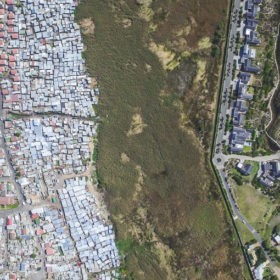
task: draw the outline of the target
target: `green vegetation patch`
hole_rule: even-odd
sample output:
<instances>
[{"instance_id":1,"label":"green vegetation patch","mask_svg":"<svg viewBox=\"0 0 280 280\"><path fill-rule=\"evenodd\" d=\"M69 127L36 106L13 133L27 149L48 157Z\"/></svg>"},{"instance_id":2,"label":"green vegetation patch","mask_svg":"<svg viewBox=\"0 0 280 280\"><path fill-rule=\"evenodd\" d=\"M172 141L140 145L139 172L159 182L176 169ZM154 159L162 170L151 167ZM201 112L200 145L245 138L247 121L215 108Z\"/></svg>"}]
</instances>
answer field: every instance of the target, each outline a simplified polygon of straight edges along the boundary
<instances>
[{"instance_id":1,"label":"green vegetation patch","mask_svg":"<svg viewBox=\"0 0 280 280\"><path fill-rule=\"evenodd\" d=\"M12 204L4 206L0 206L0 210L5 210L14 209L18 207L20 205L17 203L13 204Z\"/></svg>"},{"instance_id":2,"label":"green vegetation patch","mask_svg":"<svg viewBox=\"0 0 280 280\"><path fill-rule=\"evenodd\" d=\"M262 234L265 232L266 225L270 218L275 207L271 200L269 198L250 185L246 184L245 185L234 188L234 194L241 213L246 217L251 225Z\"/></svg>"},{"instance_id":3,"label":"green vegetation patch","mask_svg":"<svg viewBox=\"0 0 280 280\"><path fill-rule=\"evenodd\" d=\"M244 151L242 152L246 154L251 153L252 149L252 147L250 146L244 146L243 150Z\"/></svg>"},{"instance_id":4,"label":"green vegetation patch","mask_svg":"<svg viewBox=\"0 0 280 280\"><path fill-rule=\"evenodd\" d=\"M224 210L215 180L205 164L205 155L198 140L189 128L182 127L180 106L184 101L172 92L164 93L167 88L167 74L163 69L158 58L147 47L149 24L138 17L139 8L134 1L84 0L76 12L76 19L93 17L96 34L84 36L84 42L87 48L84 54L90 75L98 77L99 86L101 90L100 100L97 110L100 120L100 127L98 143L98 154L94 155L97 165L98 176L100 185L106 192L106 198L112 221L114 222L120 251L125 255L125 274L136 279L183 279L193 267L193 263L199 254L200 273L204 279L208 274L214 277L222 272L226 278L230 275L236 278L240 275L238 247L231 240L231 228L226 219ZM123 19L131 18L131 26L124 26ZM209 121L209 110L205 110L206 114ZM210 255L215 251L215 256Z\"/></svg>"},{"instance_id":5,"label":"green vegetation patch","mask_svg":"<svg viewBox=\"0 0 280 280\"><path fill-rule=\"evenodd\" d=\"M236 220L236 224L240 235L244 244L247 243L248 243L253 240L254 240L254 236L253 235L247 228L240 220Z\"/></svg>"},{"instance_id":6,"label":"green vegetation patch","mask_svg":"<svg viewBox=\"0 0 280 280\"><path fill-rule=\"evenodd\" d=\"M217 241L217 239L222 238L222 232L218 229L221 229L224 225L221 218L221 213L219 208L213 203L211 204L205 205L201 208L200 206L192 211L190 219L190 223L195 234L198 234L201 241L202 242L196 245L201 248L202 250L206 248L211 248ZM211 221L211 223L208 222Z\"/></svg>"}]
</instances>

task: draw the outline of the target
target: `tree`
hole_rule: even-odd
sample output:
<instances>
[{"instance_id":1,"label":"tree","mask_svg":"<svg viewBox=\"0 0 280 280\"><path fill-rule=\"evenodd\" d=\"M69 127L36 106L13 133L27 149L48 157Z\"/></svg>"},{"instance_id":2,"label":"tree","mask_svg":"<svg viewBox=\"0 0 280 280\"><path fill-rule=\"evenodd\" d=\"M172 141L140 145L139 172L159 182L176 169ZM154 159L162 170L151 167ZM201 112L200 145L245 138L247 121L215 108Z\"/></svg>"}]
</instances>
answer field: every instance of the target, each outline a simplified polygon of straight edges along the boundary
<instances>
[{"instance_id":1,"label":"tree","mask_svg":"<svg viewBox=\"0 0 280 280\"><path fill-rule=\"evenodd\" d=\"M242 177L237 175L234 175L233 178L238 185L241 186L243 183Z\"/></svg>"},{"instance_id":2,"label":"tree","mask_svg":"<svg viewBox=\"0 0 280 280\"><path fill-rule=\"evenodd\" d=\"M34 259L36 258L36 254L34 253L33 253L29 256Z\"/></svg>"},{"instance_id":3,"label":"tree","mask_svg":"<svg viewBox=\"0 0 280 280\"><path fill-rule=\"evenodd\" d=\"M280 234L280 224L276 225L273 229L273 233L276 234Z\"/></svg>"}]
</instances>

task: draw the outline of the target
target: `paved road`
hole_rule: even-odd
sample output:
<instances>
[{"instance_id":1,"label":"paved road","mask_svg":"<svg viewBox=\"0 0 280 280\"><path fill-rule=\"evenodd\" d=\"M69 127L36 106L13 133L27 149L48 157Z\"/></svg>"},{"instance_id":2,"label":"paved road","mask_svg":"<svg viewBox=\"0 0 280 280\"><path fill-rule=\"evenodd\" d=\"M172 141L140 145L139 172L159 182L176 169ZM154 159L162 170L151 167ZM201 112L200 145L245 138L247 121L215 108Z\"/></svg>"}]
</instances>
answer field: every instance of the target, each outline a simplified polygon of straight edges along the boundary
<instances>
[{"instance_id":1,"label":"paved road","mask_svg":"<svg viewBox=\"0 0 280 280\"><path fill-rule=\"evenodd\" d=\"M6 218L6 217L14 215L19 213L28 212L32 210L33 209L44 207L55 207L56 205L47 200L43 201L42 201L38 204L31 204L33 205L25 204L21 204L16 208L15 209L3 210L0 211L0 218Z\"/></svg>"},{"instance_id":2,"label":"paved road","mask_svg":"<svg viewBox=\"0 0 280 280\"><path fill-rule=\"evenodd\" d=\"M226 161L230 159L234 159L247 160L259 162L268 161L276 160L280 160L280 152L278 152L276 153L271 155L263 156L252 157L248 156L240 155L236 154L224 155L223 156Z\"/></svg>"},{"instance_id":3,"label":"paved road","mask_svg":"<svg viewBox=\"0 0 280 280\"><path fill-rule=\"evenodd\" d=\"M10 180L14 185L16 189L17 193L17 197L19 201L20 205L22 205L25 200L21 187L17 182L16 180L15 171L12 166L9 154L4 138L4 131L3 112L3 97L1 93L0 96L0 109L1 107L0 114L0 133L2 137L1 136L0 143L0 149L1 147L4 151L6 159L7 164L10 172L10 175L9 180L6 176L4 179L5 181Z\"/></svg>"},{"instance_id":4,"label":"paved road","mask_svg":"<svg viewBox=\"0 0 280 280\"><path fill-rule=\"evenodd\" d=\"M234 5L232 18L230 32L228 40L228 47L227 56L224 67L223 85L220 100L221 98L221 104L219 114L219 128L217 132L216 142L219 147L217 146L218 149L221 148L221 142L223 141L225 129L226 118L229 108L229 103L232 83L233 77L232 75L233 69L234 52L236 45L236 37L238 26L237 22L239 13L240 6L241 0L235 0Z\"/></svg>"},{"instance_id":5,"label":"paved road","mask_svg":"<svg viewBox=\"0 0 280 280\"><path fill-rule=\"evenodd\" d=\"M218 169L223 169L226 162L231 159L246 160L258 162L262 162L276 160L280 160L280 152L275 153L275 154L264 156L260 156L254 157L242 155L234 154L224 155L221 151L218 153L216 153L213 159L213 162L217 168Z\"/></svg>"},{"instance_id":6,"label":"paved road","mask_svg":"<svg viewBox=\"0 0 280 280\"><path fill-rule=\"evenodd\" d=\"M0 143L0 148L3 148L5 154L6 160L10 173L10 180L14 185L16 189L17 193L17 197L19 201L20 205L22 205L25 200L21 187L17 182L15 176L15 172L11 164L11 163L8 150L4 139L4 123L3 121L5 113L3 109L3 97L1 93L0 95L0 132L1 136ZM7 20L6 16L5 15L5 20ZM4 179L7 180L7 178ZM6 210L1 210L4 211Z\"/></svg>"}]
</instances>

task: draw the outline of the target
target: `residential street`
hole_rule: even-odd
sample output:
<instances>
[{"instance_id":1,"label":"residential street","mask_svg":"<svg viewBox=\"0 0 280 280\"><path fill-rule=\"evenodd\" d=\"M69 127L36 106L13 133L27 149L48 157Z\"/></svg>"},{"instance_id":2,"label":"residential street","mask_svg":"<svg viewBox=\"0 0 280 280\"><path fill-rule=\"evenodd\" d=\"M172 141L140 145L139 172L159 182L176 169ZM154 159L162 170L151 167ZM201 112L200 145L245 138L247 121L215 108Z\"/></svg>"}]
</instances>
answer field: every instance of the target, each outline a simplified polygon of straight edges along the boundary
<instances>
[{"instance_id":1,"label":"residential street","mask_svg":"<svg viewBox=\"0 0 280 280\"><path fill-rule=\"evenodd\" d=\"M240 8L240 0L235 0L234 3L233 13L232 18L230 32L228 40L228 45L227 58L224 67L224 73L223 77L224 81L220 98L221 105L220 103L219 118L219 124L222 128L217 130L216 144L217 148L222 143L224 136L226 117L228 110L228 103L230 95L232 82L232 74L233 66L234 52L236 43L235 39L237 31L238 25L237 20L238 16L238 12Z\"/></svg>"},{"instance_id":2,"label":"residential street","mask_svg":"<svg viewBox=\"0 0 280 280\"><path fill-rule=\"evenodd\" d=\"M20 186L16 180L15 176L15 172L11 164L9 153L7 148L5 144L4 135L4 122L2 121L3 117L3 109L1 109L0 112L0 133L1 137L0 142L0 149L1 147L4 151L7 162L9 168L10 174L9 180L13 183L16 188L17 192L17 196L19 201L19 206L23 206L22 205L25 200L25 199ZM0 94L0 108L3 108L3 96L4 95ZM3 209L0 213L0 216L4 210Z\"/></svg>"}]
</instances>

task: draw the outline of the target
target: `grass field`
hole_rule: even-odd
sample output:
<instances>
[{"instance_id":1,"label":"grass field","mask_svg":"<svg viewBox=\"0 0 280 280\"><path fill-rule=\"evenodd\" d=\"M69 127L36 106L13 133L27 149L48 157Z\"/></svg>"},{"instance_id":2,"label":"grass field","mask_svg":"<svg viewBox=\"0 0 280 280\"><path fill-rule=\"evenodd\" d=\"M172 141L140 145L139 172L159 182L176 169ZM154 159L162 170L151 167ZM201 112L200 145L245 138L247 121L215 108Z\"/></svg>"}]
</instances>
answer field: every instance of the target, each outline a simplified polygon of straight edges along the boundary
<instances>
[{"instance_id":1,"label":"grass field","mask_svg":"<svg viewBox=\"0 0 280 280\"><path fill-rule=\"evenodd\" d=\"M19 205L17 202L16 204L12 204L4 206L0 206L0 210L5 210L14 209L18 207Z\"/></svg>"},{"instance_id":2,"label":"grass field","mask_svg":"<svg viewBox=\"0 0 280 280\"><path fill-rule=\"evenodd\" d=\"M252 240L254 240L254 237L244 224L239 220L236 220L237 227L240 235L244 244L251 241Z\"/></svg>"},{"instance_id":3,"label":"grass field","mask_svg":"<svg viewBox=\"0 0 280 280\"><path fill-rule=\"evenodd\" d=\"M239 186L234 189L234 193L236 200L241 212L248 220L254 228L258 231L264 236L266 231L267 224L271 217L272 213L275 208L275 206L268 197L262 194L260 190L256 190L255 188L250 185L242 185L244 186Z\"/></svg>"},{"instance_id":4,"label":"grass field","mask_svg":"<svg viewBox=\"0 0 280 280\"><path fill-rule=\"evenodd\" d=\"M200 42L201 52L193 51L201 40L194 29L186 35L193 42L188 47L188 58L180 62L180 67L175 69L173 75L163 69L163 62L159 60L159 55L150 51L147 44L150 40L164 44L166 48L160 48L161 59L170 59L172 52L181 57L179 46L167 45L171 32L181 32L185 23L186 14L182 13L176 18L168 16L183 8L191 21L191 8L200 9L204 13L214 11L211 24L201 32L201 36L213 36L216 27L227 6L225 2L214 0L210 11L208 1L200 1L201 7L196 6L197 1L154 1L151 7L138 6L135 1L83 0L77 10L76 17L78 21L82 18L93 18L95 29L94 35L84 35L84 42L87 48L84 54L90 75L98 78L101 94L98 112L100 119L97 165L100 184L106 194L107 204L116 230L119 250L125 257L123 273L127 278L144 279L221 279L242 279L242 257L236 241L233 236L215 180L208 167L204 144L210 141L214 93L217 86L217 79L209 79L208 70L217 66L218 60L210 57L206 39ZM176 87L170 87L179 76L184 77L190 73L194 73L183 83L185 96L176 95ZM198 54L207 63L197 78ZM162 26L158 21L161 17L171 23L173 31L169 29L168 22ZM195 78L209 81L200 87L200 81L194 86L192 82ZM152 22L149 8L156 13ZM198 137L209 135L207 139L199 141ZM156 33L148 33L153 28L158 28ZM192 17L195 22L200 13ZM216 11L213 7L214 3L218 5ZM199 120L200 129L196 125ZM199 22L198 27L203 29Z\"/></svg>"}]
</instances>

